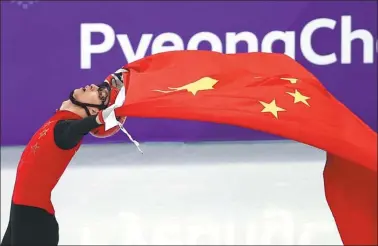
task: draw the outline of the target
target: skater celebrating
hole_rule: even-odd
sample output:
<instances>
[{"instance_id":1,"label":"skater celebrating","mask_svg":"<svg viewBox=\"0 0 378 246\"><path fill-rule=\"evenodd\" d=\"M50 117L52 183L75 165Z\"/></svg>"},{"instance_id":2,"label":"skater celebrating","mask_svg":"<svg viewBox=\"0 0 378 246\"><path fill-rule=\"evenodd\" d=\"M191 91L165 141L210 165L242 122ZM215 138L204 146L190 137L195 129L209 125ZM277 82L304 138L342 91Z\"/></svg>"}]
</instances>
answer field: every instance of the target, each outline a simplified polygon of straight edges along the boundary
<instances>
[{"instance_id":1,"label":"skater celebrating","mask_svg":"<svg viewBox=\"0 0 378 246\"><path fill-rule=\"evenodd\" d=\"M89 85L72 91L68 100L63 102L60 108L32 137L23 152L18 165L11 206L9 223L1 245L58 245L59 237L59 229L51 199L51 193L73 157L80 147L84 136L88 134L101 138L108 137L116 133L121 128L117 126L105 131L104 119L111 114L114 109L113 105L121 89L124 85L123 81L127 70L121 69L108 76L104 82L98 85ZM122 124L126 121L126 117L116 119Z\"/></svg>"}]
</instances>

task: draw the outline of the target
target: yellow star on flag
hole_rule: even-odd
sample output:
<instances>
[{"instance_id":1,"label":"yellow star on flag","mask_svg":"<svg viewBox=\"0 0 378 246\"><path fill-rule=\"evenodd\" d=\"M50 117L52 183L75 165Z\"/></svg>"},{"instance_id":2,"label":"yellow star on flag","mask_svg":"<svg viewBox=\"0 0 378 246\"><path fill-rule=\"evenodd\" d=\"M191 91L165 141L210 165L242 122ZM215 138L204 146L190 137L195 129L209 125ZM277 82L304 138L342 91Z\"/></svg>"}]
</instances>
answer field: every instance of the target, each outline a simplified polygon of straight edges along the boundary
<instances>
[{"instance_id":1,"label":"yellow star on flag","mask_svg":"<svg viewBox=\"0 0 378 246\"><path fill-rule=\"evenodd\" d=\"M308 106L310 106L308 102L306 101L310 99L310 97L305 96L301 94L298 90L294 90L296 91L294 93L288 92L286 93L294 97L294 103L298 103L301 102L307 105Z\"/></svg>"},{"instance_id":2,"label":"yellow star on flag","mask_svg":"<svg viewBox=\"0 0 378 246\"><path fill-rule=\"evenodd\" d=\"M215 88L213 87L218 81L218 80L208 77L204 77L194 82L188 84L181 87L176 88L168 87L169 91L167 90L152 90L155 91L163 93L173 93L171 92L186 90L194 95L196 95L198 91L211 90Z\"/></svg>"},{"instance_id":3,"label":"yellow star on flag","mask_svg":"<svg viewBox=\"0 0 378 246\"><path fill-rule=\"evenodd\" d=\"M276 118L278 119L278 112L285 111L287 111L286 110L277 106L276 103L275 99L270 102L271 103L267 103L260 101L259 101L264 107L264 108L261 112L265 113L266 112L272 113L275 117Z\"/></svg>"},{"instance_id":4,"label":"yellow star on flag","mask_svg":"<svg viewBox=\"0 0 378 246\"><path fill-rule=\"evenodd\" d=\"M296 84L298 81L298 79L294 78L280 78L283 80L287 80L292 84Z\"/></svg>"}]
</instances>

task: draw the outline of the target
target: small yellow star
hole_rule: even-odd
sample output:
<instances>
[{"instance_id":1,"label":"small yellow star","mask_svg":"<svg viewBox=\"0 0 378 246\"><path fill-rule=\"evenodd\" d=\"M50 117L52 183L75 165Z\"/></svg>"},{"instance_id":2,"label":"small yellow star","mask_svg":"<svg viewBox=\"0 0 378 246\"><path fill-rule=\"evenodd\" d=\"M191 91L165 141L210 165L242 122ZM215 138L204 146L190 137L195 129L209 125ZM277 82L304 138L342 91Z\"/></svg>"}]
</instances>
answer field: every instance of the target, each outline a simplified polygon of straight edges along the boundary
<instances>
[{"instance_id":1,"label":"small yellow star","mask_svg":"<svg viewBox=\"0 0 378 246\"><path fill-rule=\"evenodd\" d=\"M283 80L287 80L292 84L296 84L298 81L298 79L294 78L280 78Z\"/></svg>"},{"instance_id":2,"label":"small yellow star","mask_svg":"<svg viewBox=\"0 0 378 246\"><path fill-rule=\"evenodd\" d=\"M39 139L44 136L45 136L49 129L45 129L39 134L39 138L37 139Z\"/></svg>"},{"instance_id":3,"label":"small yellow star","mask_svg":"<svg viewBox=\"0 0 378 246\"><path fill-rule=\"evenodd\" d=\"M35 154L38 148L39 149L40 148L37 143L31 147L33 153Z\"/></svg>"},{"instance_id":4,"label":"small yellow star","mask_svg":"<svg viewBox=\"0 0 378 246\"><path fill-rule=\"evenodd\" d=\"M288 92L286 93L294 97L294 103L302 102L303 103L307 105L308 106L310 106L308 102L306 101L311 98L306 96L305 96L301 94L298 90L294 90L296 91L294 93Z\"/></svg>"},{"instance_id":5,"label":"small yellow star","mask_svg":"<svg viewBox=\"0 0 378 246\"><path fill-rule=\"evenodd\" d=\"M272 113L275 117L276 118L278 119L278 112L282 111L286 111L285 109L281 108L276 105L275 98L273 101L269 103L264 103L266 102L259 101L264 107L264 108L261 112L265 113L266 112Z\"/></svg>"}]
</instances>

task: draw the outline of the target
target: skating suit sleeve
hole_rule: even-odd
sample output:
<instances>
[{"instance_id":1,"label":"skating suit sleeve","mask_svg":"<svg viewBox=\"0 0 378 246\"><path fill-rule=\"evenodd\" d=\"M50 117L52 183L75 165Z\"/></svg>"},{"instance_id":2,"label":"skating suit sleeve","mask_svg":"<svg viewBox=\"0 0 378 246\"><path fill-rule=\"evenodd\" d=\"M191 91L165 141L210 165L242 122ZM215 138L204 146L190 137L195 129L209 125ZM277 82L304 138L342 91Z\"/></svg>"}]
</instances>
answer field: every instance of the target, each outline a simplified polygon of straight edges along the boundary
<instances>
[{"instance_id":1,"label":"skating suit sleeve","mask_svg":"<svg viewBox=\"0 0 378 246\"><path fill-rule=\"evenodd\" d=\"M75 147L82 139L82 138L92 130L100 126L96 120L96 116L90 116L83 119L77 120L63 120L56 123L54 130L54 139L56 144L59 148L67 150Z\"/></svg>"}]
</instances>

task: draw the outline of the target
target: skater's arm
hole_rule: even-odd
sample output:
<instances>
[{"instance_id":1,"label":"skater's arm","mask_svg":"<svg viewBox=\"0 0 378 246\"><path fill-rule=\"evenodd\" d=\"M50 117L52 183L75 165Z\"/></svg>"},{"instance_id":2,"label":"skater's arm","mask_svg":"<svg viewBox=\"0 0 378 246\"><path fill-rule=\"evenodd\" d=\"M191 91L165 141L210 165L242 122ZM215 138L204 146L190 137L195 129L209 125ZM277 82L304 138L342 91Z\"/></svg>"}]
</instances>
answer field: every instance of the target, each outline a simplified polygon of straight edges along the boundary
<instances>
[{"instance_id":1,"label":"skater's arm","mask_svg":"<svg viewBox=\"0 0 378 246\"><path fill-rule=\"evenodd\" d=\"M76 146L80 142L82 138L92 130L100 126L98 122L97 116L90 116L80 120L67 120L59 121L56 125L54 129L54 136L55 142L58 147L62 149L70 149Z\"/></svg>"}]
</instances>

